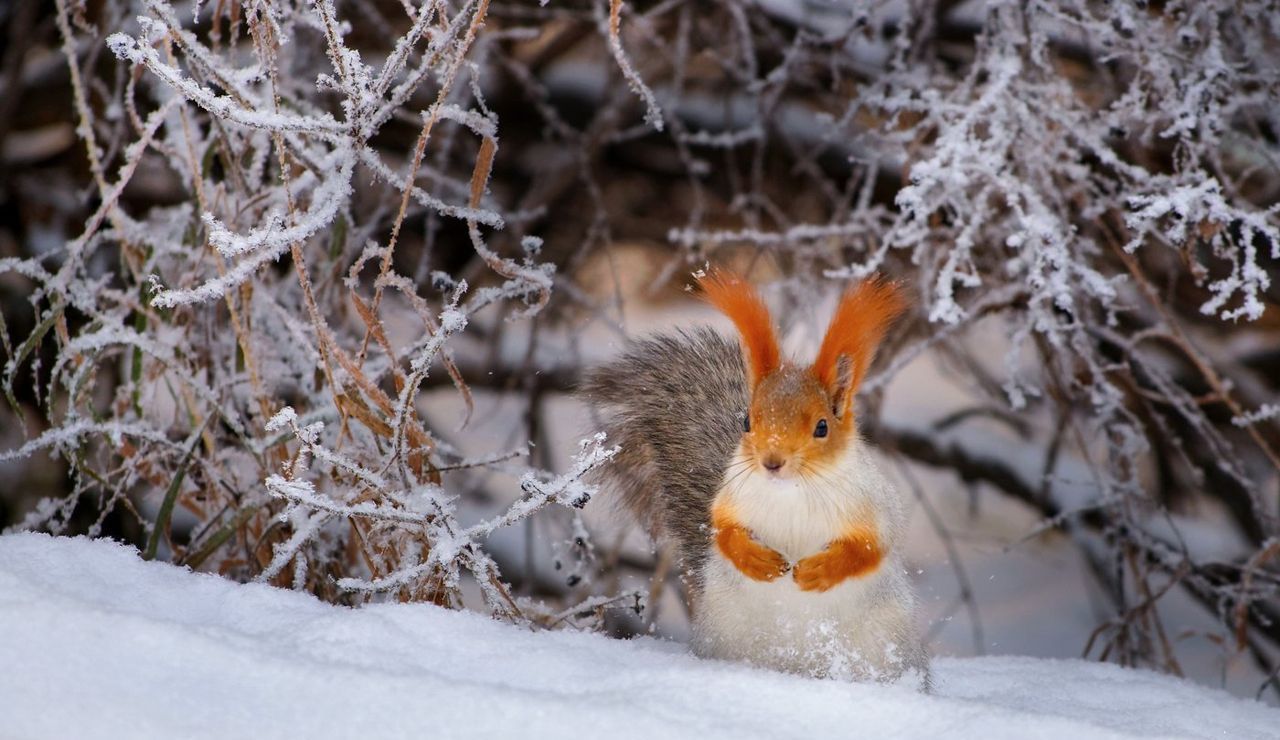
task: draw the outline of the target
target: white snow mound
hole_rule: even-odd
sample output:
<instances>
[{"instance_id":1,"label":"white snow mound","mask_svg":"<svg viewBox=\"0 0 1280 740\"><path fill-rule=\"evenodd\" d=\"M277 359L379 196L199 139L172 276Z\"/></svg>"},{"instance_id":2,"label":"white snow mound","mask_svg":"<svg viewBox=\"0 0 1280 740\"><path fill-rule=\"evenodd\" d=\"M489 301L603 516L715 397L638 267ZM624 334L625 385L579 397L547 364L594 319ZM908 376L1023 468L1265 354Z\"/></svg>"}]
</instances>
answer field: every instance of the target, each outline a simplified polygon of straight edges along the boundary
<instances>
[{"instance_id":1,"label":"white snow mound","mask_svg":"<svg viewBox=\"0 0 1280 740\"><path fill-rule=\"evenodd\" d=\"M1276 738L1280 733L1280 711L1167 676L1094 663L1023 658L939 659L935 662L936 695L923 697L905 688L812 680L692 657L683 646L650 639L619 641L592 634L532 632L475 615L423 605L391 604L352 609L326 605L308 596L260 585L244 585L162 564L142 562L131 548L109 542L22 534L0 537L0 737L27 738L429 737L434 738L687 738L950 737L1014 738L1195 737Z\"/></svg>"}]
</instances>

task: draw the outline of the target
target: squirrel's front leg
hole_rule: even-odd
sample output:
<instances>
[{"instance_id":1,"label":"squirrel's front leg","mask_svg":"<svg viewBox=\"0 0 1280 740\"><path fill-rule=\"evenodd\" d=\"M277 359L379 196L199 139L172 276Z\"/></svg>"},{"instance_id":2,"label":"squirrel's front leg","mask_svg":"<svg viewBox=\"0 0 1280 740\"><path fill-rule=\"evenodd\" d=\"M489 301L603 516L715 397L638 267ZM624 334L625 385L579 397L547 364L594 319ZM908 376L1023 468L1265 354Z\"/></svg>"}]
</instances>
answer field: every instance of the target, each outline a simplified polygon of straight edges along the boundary
<instances>
[{"instance_id":1,"label":"squirrel's front leg","mask_svg":"<svg viewBox=\"0 0 1280 740\"><path fill-rule=\"evenodd\" d=\"M776 580L788 570L789 564L781 554L755 540L748 529L737 521L728 505L719 502L713 507L712 516L716 544L720 552L738 570L751 579L765 582Z\"/></svg>"},{"instance_id":2,"label":"squirrel's front leg","mask_svg":"<svg viewBox=\"0 0 1280 740\"><path fill-rule=\"evenodd\" d=\"M794 579L801 590L822 592L830 589L849 578L868 574L878 567L883 557L874 531L867 528L857 528L828 545L823 551L799 561L794 568Z\"/></svg>"}]
</instances>

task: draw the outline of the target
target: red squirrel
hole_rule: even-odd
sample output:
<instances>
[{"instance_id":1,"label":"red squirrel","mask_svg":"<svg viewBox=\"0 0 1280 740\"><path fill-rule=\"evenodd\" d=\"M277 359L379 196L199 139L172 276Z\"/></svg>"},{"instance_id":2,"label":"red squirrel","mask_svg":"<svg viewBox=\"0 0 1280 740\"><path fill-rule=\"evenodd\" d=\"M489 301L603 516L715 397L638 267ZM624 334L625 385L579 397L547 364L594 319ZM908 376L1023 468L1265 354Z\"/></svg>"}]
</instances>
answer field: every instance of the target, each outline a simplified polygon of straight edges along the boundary
<instances>
[{"instance_id":1,"label":"red squirrel","mask_svg":"<svg viewBox=\"0 0 1280 740\"><path fill-rule=\"evenodd\" d=\"M929 687L928 659L915 624L916 601L899 547L905 525L905 501L875 464L858 432L852 401L890 324L905 308L906 302L896 285L874 276L844 293L811 365L788 362L782 355L767 306L755 290L738 276L718 271L699 280L706 299L733 322L741 339L740 345L706 328L638 341L615 361L588 374L581 392L598 411L607 433L623 450L601 473L603 483L617 492L657 540L673 543L690 591L694 651L703 656L737 660L810 676L891 681L909 673L924 691Z\"/></svg>"}]
</instances>

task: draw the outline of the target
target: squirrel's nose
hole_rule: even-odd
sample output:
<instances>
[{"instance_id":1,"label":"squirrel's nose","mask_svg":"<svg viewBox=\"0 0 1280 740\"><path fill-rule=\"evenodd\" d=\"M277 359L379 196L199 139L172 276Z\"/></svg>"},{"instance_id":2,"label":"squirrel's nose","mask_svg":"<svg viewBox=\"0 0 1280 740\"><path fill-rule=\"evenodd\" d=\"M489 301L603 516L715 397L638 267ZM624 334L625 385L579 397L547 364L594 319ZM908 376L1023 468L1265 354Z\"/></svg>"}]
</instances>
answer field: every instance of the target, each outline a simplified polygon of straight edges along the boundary
<instances>
[{"instance_id":1,"label":"squirrel's nose","mask_svg":"<svg viewBox=\"0 0 1280 740\"><path fill-rule=\"evenodd\" d=\"M767 456L762 462L763 466L770 472L776 472L784 466L785 462L782 458L775 456Z\"/></svg>"}]
</instances>

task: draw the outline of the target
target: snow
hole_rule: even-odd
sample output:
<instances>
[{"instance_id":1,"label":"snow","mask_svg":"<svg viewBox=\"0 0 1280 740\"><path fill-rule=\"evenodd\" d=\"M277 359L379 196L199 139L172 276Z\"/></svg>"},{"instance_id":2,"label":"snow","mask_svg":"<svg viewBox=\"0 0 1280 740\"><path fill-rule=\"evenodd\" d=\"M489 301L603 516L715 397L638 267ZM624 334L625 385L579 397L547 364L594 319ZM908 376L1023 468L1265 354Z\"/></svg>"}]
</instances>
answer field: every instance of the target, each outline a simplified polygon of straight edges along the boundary
<instances>
[{"instance_id":1,"label":"snow","mask_svg":"<svg viewBox=\"0 0 1280 740\"><path fill-rule=\"evenodd\" d=\"M106 541L17 534L0 538L0 709L0 737L449 737L622 737L772 738L865 735L884 737L1280 737L1280 711L1175 678L1098 663L1009 657L936 660L937 694L922 696L906 688L818 681L692 657L682 645L645 638L624 642L586 633L529 631L474 614L419 604L384 604L352 609L323 604L308 596L259 584L243 585L138 558L132 549Z\"/></svg>"}]
</instances>

